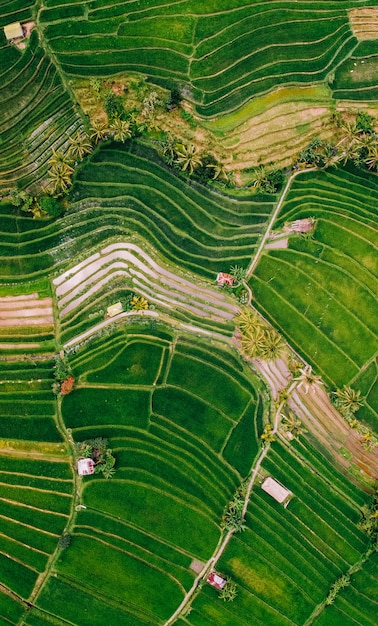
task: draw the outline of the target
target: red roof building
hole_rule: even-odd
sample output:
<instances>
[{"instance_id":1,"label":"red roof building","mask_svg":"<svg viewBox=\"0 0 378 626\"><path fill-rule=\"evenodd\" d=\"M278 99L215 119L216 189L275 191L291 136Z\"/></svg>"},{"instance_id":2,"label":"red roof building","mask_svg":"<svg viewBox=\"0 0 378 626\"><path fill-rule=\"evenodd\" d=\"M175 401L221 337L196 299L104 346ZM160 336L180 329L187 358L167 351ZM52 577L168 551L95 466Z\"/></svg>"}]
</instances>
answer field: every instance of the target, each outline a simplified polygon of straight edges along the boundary
<instances>
[{"instance_id":1,"label":"red roof building","mask_svg":"<svg viewBox=\"0 0 378 626\"><path fill-rule=\"evenodd\" d=\"M90 475L94 473L95 464L93 460L90 458L82 458L84 459L79 459L77 465L78 474L81 476Z\"/></svg>"},{"instance_id":2,"label":"red roof building","mask_svg":"<svg viewBox=\"0 0 378 626\"><path fill-rule=\"evenodd\" d=\"M231 275L226 273L220 272L219 274L218 272L216 279L218 286L222 286L226 285L233 286L234 280L234 279Z\"/></svg>"},{"instance_id":3,"label":"red roof building","mask_svg":"<svg viewBox=\"0 0 378 626\"><path fill-rule=\"evenodd\" d=\"M212 586L219 590L222 590L225 586L227 582L224 578L215 572L213 572L215 571L211 572L207 578L207 582Z\"/></svg>"}]
</instances>

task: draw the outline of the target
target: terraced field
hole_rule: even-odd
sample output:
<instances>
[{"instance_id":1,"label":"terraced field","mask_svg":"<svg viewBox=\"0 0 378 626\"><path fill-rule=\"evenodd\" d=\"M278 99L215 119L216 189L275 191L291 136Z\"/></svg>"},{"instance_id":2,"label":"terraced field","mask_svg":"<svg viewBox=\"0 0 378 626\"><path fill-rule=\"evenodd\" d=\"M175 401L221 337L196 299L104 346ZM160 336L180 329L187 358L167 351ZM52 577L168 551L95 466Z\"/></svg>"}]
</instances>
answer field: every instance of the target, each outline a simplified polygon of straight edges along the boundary
<instances>
[{"instance_id":1,"label":"terraced field","mask_svg":"<svg viewBox=\"0 0 378 626\"><path fill-rule=\"evenodd\" d=\"M224 505L249 469L257 452L257 421L261 422L262 406L258 396L259 383L244 372L238 360L229 352L181 337L173 338L164 331L155 335L135 333L130 330L116 332L107 340L101 340L72 359L73 372L77 382L76 390L62 401L63 420L76 441L99 436L107 437L117 460L116 474L111 483L95 477L83 479L80 503L84 505L78 512L71 530L72 542L69 550L63 552L56 566L57 576L50 579L37 601L38 606L69 621L77 620L77 604L69 601L73 591L90 615L91 624L100 624L106 612L127 624L161 624L173 612L193 582L195 574L189 567L194 558L206 562L220 538L219 524ZM83 581L81 564L84 558L86 571L98 571L98 563L108 564L100 569L101 589L91 577ZM87 624L85 614L80 623Z\"/></svg>"},{"instance_id":2,"label":"terraced field","mask_svg":"<svg viewBox=\"0 0 378 626\"><path fill-rule=\"evenodd\" d=\"M0 159L0 193L10 189L17 184L21 187L38 188L48 168L47 162L52 153L52 149L58 150L68 146L67 134L71 134L82 126L81 118L74 110L70 97L64 87L56 67L39 43L37 33L33 31L28 46L23 52L6 42L2 27L0 33L0 104L2 111L0 126L2 149ZM23 12L2 16L0 24L6 24L10 18L23 17Z\"/></svg>"},{"instance_id":3,"label":"terraced field","mask_svg":"<svg viewBox=\"0 0 378 626\"><path fill-rule=\"evenodd\" d=\"M254 292L256 305L303 355L334 389L348 383L359 389L360 379L368 396L363 414L368 423L376 423L376 414L370 403L374 395L373 387L376 381L375 357L378 346L376 334L377 252L377 224L376 207L378 188L375 176L360 171L339 169L305 174L295 180L276 223L277 229L287 221L312 216L317 220L314 236L309 241L299 237L291 238L288 250L269 250L263 256L250 282Z\"/></svg>"},{"instance_id":4,"label":"terraced field","mask_svg":"<svg viewBox=\"0 0 378 626\"><path fill-rule=\"evenodd\" d=\"M372 0L261 0L42 0L0 0L0 195L16 188L39 194L44 187L51 151L66 152L73 134L94 122L83 114L86 94L103 120L106 100L116 96L135 117L135 131L143 137L121 144L110 137L75 167L70 193L62 199L64 217L34 219L0 198L0 626L172 626L375 626L377 610L377 560L369 537L357 524L369 514L377 448L350 427L330 402L327 392L347 384L360 391L364 403L355 415L373 430L377 429L378 341L376 331L378 174L350 166L296 173L282 196L258 194L252 186L258 164L287 168L316 135L324 141L343 142L337 132L360 111L376 114L376 3ZM241 303L232 290L215 286L216 273L233 271L249 267L245 295L288 342L279 358L266 361L241 354L234 317ZM213 153L240 187L233 192L219 179L205 187L159 158L166 138L179 147ZM111 481L98 474L78 478L75 442L105 436L117 463ZM154 88L180 89L183 109L159 105L143 131L140 110L131 112L139 85L142 100ZM223 602L205 580L214 569L237 585L235 602ZM6 42L2 26L18 20L36 22L31 38L17 45ZM267 475L294 493L286 509L260 488ZM280 232L288 222L310 217L316 221L313 237ZM292 372L307 363L324 379L309 390ZM290 409L307 429L296 439L282 415ZM344 575L348 582L328 607L326 596ZM149 310L130 310L132 294L147 298ZM105 315L108 306L120 301L125 310L114 318ZM376 140L371 129L366 137L369 155ZM247 528L238 534L227 524L244 522ZM293 347L302 363L292 363ZM83 100L76 101L79 82Z\"/></svg>"},{"instance_id":5,"label":"terraced field","mask_svg":"<svg viewBox=\"0 0 378 626\"><path fill-rule=\"evenodd\" d=\"M371 585L371 576L376 566L374 555L353 578L353 593L346 592L347 600L341 594L334 605L342 609L326 609L319 620L311 621L310 616L323 601L331 585L352 566L359 562L367 547L367 537L353 525L359 520L359 506L363 505L364 495L346 480L307 442L288 445L282 441L274 443L260 471L260 477L271 475L294 493L294 497L285 509L256 485L248 509L246 531L233 538L217 566L220 571L237 582L239 590L238 600L225 606L214 599L214 591L208 588L197 597L193 604L193 610L183 623L189 623L195 626L220 623L229 626L247 626L252 623L261 625L322 624L355 624L373 625L378 592ZM340 621L332 622L335 613L340 615ZM365 592L361 587L366 579L367 588ZM357 601L353 607L353 596Z\"/></svg>"},{"instance_id":6,"label":"terraced field","mask_svg":"<svg viewBox=\"0 0 378 626\"><path fill-rule=\"evenodd\" d=\"M37 222L19 216L13 207L1 206L4 242L1 246L1 261L0 274L5 279L13 274L18 281L47 275L53 266L57 273L64 262L82 253L88 246L93 247L113 237L128 238L131 232L136 233L172 262L205 277L215 279L217 271L228 270L233 263L246 267L273 207L274 196L262 196L238 200L212 192L201 186L190 185L173 174L158 158L155 151L136 144L130 149L108 145L99 150L84 167L79 170L71 194L71 203L68 215L57 224L41 221Z\"/></svg>"},{"instance_id":7,"label":"terraced field","mask_svg":"<svg viewBox=\"0 0 378 626\"><path fill-rule=\"evenodd\" d=\"M155 82L167 84L171 79L188 84L191 98L200 114L208 117L236 109L251 98L270 90L278 84L304 84L320 82L357 46L346 11L360 5L357 1L327 2L235 2L222 8L216 0L204 3L200 0L145 2L129 3L126 16L124 3L114 0L110 3L99 0L89 3L48 0L39 15L46 37L64 71L71 76L107 76L127 71L141 72ZM65 34L62 38L61 23L65 21ZM365 6L375 5L368 1Z\"/></svg>"}]
</instances>

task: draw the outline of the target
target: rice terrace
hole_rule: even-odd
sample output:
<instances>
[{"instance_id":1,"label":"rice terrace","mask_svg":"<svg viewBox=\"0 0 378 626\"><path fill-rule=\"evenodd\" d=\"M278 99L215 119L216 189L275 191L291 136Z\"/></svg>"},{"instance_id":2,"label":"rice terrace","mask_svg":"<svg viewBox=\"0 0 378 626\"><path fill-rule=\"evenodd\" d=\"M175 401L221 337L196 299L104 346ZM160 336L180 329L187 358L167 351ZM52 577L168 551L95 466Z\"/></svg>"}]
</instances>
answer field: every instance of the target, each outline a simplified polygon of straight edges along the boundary
<instances>
[{"instance_id":1,"label":"rice terrace","mask_svg":"<svg viewBox=\"0 0 378 626\"><path fill-rule=\"evenodd\" d=\"M378 609L378 212L378 2L365 0L0 0L0 626L377 626Z\"/></svg>"}]
</instances>

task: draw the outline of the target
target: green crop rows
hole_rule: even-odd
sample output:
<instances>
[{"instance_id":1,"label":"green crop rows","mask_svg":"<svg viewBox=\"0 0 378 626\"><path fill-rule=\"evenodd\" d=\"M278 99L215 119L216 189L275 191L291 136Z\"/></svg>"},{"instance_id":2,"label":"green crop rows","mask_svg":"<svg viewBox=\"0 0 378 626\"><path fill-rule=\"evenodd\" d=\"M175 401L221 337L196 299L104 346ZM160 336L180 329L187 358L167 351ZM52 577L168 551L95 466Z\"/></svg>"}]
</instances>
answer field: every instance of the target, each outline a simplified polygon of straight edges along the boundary
<instances>
[{"instance_id":1,"label":"green crop rows","mask_svg":"<svg viewBox=\"0 0 378 626\"><path fill-rule=\"evenodd\" d=\"M248 471L257 452L256 418L260 403L253 381L232 356L221 350L211 350L204 344L180 338L173 344L169 336L133 335L120 331L107 341L98 341L71 360L78 389L63 400L62 411L66 426L71 428L75 441L97 436L107 436L117 460L117 472L111 483L94 477L83 482L82 502L88 508L77 513L70 549L63 552L57 566L58 579L52 578L42 592L37 606L69 620L73 610L68 599L74 588L92 612L96 606L101 616L109 606L129 624L161 623L172 613L192 584L194 575L189 566L193 558L207 561L220 536L219 523L224 505L241 479ZM101 572L101 590L94 579L83 580L80 572L83 559L92 572L100 561L108 564ZM246 414L251 425L248 444L243 440L243 455L239 452L245 431L243 418ZM174 404L179 394L180 406Z\"/></svg>"},{"instance_id":2,"label":"green crop rows","mask_svg":"<svg viewBox=\"0 0 378 626\"><path fill-rule=\"evenodd\" d=\"M48 166L47 162L53 148L57 150L68 141L65 133L70 134L81 125L79 116L74 112L70 98L64 87L54 64L45 54L39 43L37 33L32 33L29 45L23 53L6 43L2 28L0 34L0 105L2 109L0 128L2 147L0 161L0 192L10 188L17 183L24 187L37 184L44 176Z\"/></svg>"},{"instance_id":3,"label":"green crop rows","mask_svg":"<svg viewBox=\"0 0 378 626\"><path fill-rule=\"evenodd\" d=\"M145 2L129 3L126 10L121 0L59 3L49 0L41 13L47 39L64 71L73 76L107 76L127 71L141 72L156 82L166 84L173 79L189 83L198 112L205 116L214 116L239 107L253 96L267 92L278 84L292 83L305 84L323 81L332 70L353 51L357 44L348 21L347 9L359 6L358 1L284 2L233 2L223 9L216 0L204 3L200 0ZM373 1L363 5L374 5Z\"/></svg>"},{"instance_id":4,"label":"green crop rows","mask_svg":"<svg viewBox=\"0 0 378 626\"><path fill-rule=\"evenodd\" d=\"M361 369L373 359L378 347L376 332L377 255L377 226L376 205L378 197L378 186L374 176L350 169L324 172L310 173L295 180L278 219L277 226L282 226L285 221L312 216L318 221L312 240L291 239L289 249L270 252L264 255L251 281L257 305L274 324L282 330L292 345L298 349L332 387L353 383L359 389L359 378L364 381L364 392L369 393L376 379L375 362L362 374ZM371 424L376 419L370 405L371 397L363 411ZM370 195L365 195L368 184Z\"/></svg>"},{"instance_id":5,"label":"green crop rows","mask_svg":"<svg viewBox=\"0 0 378 626\"><path fill-rule=\"evenodd\" d=\"M366 548L367 538L350 522L359 520L358 506L363 502L363 495L341 476L335 474L334 469L306 443L306 461L297 457L297 452L303 452L303 445L296 444L289 449L286 445L275 444L263 465L264 470L278 480L295 494L286 510L256 485L248 510L246 532L234 536L219 564L219 569L237 582L239 589L238 600L224 608L221 603L213 602L213 591L208 589L196 599L187 621L194 626L217 622L229 626L246 626L250 624L275 625L304 624L319 602L323 600L333 582L357 561ZM371 585L374 561L370 562L356 575L354 585L367 596L372 592L371 600L367 598L355 609L340 598L336 605L348 610L348 615L359 615L359 624L373 625L374 607L378 595ZM342 624L341 619L331 623L328 608L316 624ZM360 589L365 580L370 589L367 593ZM319 472L314 474L314 461ZM357 623L351 620L342 622L348 624Z\"/></svg>"}]
</instances>

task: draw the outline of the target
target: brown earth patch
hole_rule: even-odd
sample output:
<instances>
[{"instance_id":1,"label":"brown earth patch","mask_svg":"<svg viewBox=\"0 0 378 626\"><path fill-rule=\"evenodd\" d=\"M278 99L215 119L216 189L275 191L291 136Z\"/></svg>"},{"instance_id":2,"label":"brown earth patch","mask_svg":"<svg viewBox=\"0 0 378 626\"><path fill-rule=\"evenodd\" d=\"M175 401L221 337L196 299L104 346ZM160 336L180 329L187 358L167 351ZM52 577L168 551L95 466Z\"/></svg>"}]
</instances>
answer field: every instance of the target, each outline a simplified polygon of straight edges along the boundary
<instances>
[{"instance_id":1,"label":"brown earth patch","mask_svg":"<svg viewBox=\"0 0 378 626\"><path fill-rule=\"evenodd\" d=\"M374 39L378 39L378 7L362 7L352 9L348 11L349 18L353 32L353 33L358 40Z\"/></svg>"}]
</instances>

